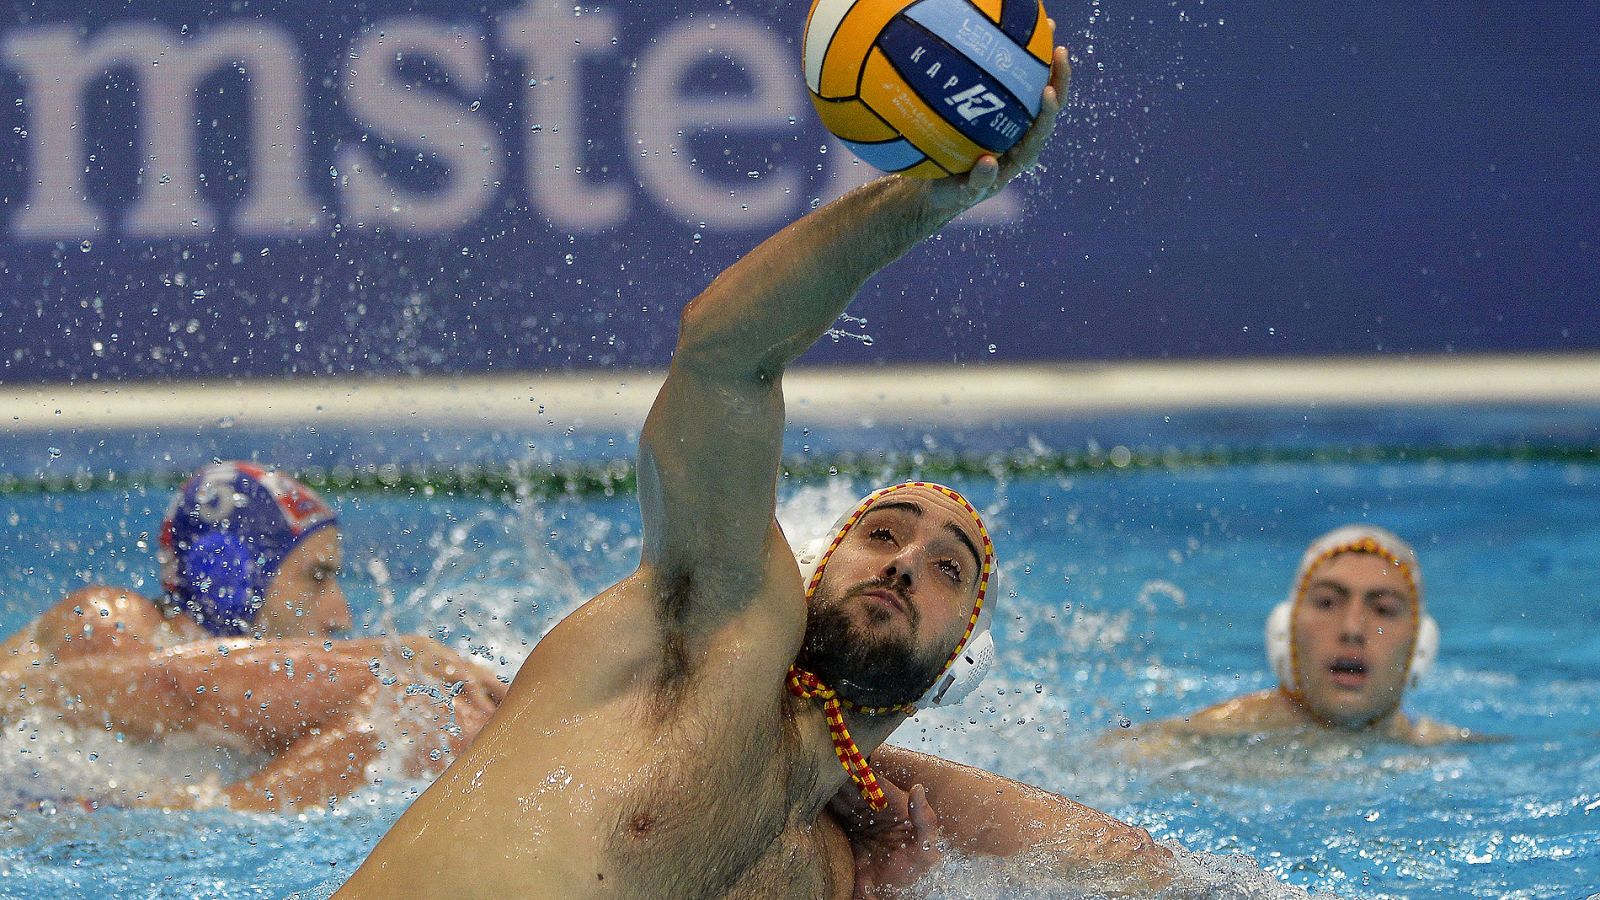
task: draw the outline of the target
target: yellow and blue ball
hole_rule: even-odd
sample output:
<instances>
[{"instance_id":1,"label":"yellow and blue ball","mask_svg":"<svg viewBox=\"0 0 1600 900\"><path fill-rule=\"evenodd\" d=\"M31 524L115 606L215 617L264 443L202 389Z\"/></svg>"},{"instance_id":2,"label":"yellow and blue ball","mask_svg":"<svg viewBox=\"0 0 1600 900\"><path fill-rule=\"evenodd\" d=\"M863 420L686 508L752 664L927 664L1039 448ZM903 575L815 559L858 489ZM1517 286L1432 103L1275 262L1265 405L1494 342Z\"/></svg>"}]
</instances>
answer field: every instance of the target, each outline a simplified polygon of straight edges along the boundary
<instances>
[{"instance_id":1,"label":"yellow and blue ball","mask_svg":"<svg viewBox=\"0 0 1600 900\"><path fill-rule=\"evenodd\" d=\"M1041 0L814 0L803 39L803 58L810 95L825 126L859 157L879 169L919 177L937 177L969 171L982 154L1003 154L1018 142L1039 113L1041 94L1049 79L1053 32Z\"/></svg>"}]
</instances>

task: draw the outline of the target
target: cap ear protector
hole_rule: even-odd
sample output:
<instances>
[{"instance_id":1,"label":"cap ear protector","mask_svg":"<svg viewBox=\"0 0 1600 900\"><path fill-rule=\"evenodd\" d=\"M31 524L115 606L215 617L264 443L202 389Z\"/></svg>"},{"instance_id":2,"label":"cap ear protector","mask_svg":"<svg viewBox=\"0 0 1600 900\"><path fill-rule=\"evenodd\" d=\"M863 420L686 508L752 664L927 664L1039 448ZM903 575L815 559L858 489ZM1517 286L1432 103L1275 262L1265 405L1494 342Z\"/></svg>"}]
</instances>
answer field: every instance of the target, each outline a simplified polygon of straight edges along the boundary
<instances>
[{"instance_id":1,"label":"cap ear protector","mask_svg":"<svg viewBox=\"0 0 1600 900\"><path fill-rule=\"evenodd\" d=\"M999 580L993 545L982 519L968 501L954 489L928 482L908 482L883 488L870 494L834 522L827 535L804 543L795 553L808 602L820 582L820 570L852 526L885 495L909 487L922 487L936 490L960 502L977 522L985 551L974 620L940 673L920 697L905 706L933 708L955 705L971 694L987 675L994 663L995 647L991 631L992 603L989 599L997 594Z\"/></svg>"},{"instance_id":2,"label":"cap ear protector","mask_svg":"<svg viewBox=\"0 0 1600 900\"><path fill-rule=\"evenodd\" d=\"M967 697L979 686L993 666L995 657L995 646L990 627L990 611L986 604L970 638L958 650L955 658L922 696L911 704L919 708L938 708L958 704Z\"/></svg>"},{"instance_id":3,"label":"cap ear protector","mask_svg":"<svg viewBox=\"0 0 1600 900\"><path fill-rule=\"evenodd\" d=\"M1293 601L1284 600L1273 609L1266 622L1266 646L1268 658L1274 672L1282 684L1298 689L1293 668L1291 648ZM1418 630L1407 675L1407 688L1414 688L1430 673L1438 654L1440 631L1436 621L1430 614L1422 612L1419 619Z\"/></svg>"},{"instance_id":4,"label":"cap ear protector","mask_svg":"<svg viewBox=\"0 0 1600 900\"><path fill-rule=\"evenodd\" d=\"M1266 621L1265 640L1268 659L1281 684L1294 691L1299 691L1297 674L1294 669L1293 636L1293 606L1304 593L1309 575L1322 563L1341 553L1354 552L1376 553L1399 565L1412 585L1419 608L1416 634L1407 670L1406 688L1415 687L1431 670L1438 654L1440 631L1435 619L1422 607L1422 577L1415 551L1404 541L1389 531L1371 526L1345 526L1334 530L1313 541L1304 555L1289 596L1272 610Z\"/></svg>"}]
</instances>

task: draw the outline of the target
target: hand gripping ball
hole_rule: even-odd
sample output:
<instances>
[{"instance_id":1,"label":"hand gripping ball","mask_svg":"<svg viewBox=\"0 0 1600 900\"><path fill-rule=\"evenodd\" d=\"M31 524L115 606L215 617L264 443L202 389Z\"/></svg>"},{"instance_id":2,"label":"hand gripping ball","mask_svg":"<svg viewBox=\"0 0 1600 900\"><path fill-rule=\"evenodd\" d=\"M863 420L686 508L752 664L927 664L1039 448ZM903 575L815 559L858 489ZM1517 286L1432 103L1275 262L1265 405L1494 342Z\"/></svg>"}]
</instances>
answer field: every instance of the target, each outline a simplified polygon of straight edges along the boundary
<instances>
[{"instance_id":1,"label":"hand gripping ball","mask_svg":"<svg viewBox=\"0 0 1600 900\"><path fill-rule=\"evenodd\" d=\"M1042 91L1048 83L1054 34L1041 0L814 0L803 38L803 58L810 95L825 126L863 160L880 169L917 177L937 177L969 171L983 153L1001 154L1014 147L1038 115Z\"/></svg>"}]
</instances>

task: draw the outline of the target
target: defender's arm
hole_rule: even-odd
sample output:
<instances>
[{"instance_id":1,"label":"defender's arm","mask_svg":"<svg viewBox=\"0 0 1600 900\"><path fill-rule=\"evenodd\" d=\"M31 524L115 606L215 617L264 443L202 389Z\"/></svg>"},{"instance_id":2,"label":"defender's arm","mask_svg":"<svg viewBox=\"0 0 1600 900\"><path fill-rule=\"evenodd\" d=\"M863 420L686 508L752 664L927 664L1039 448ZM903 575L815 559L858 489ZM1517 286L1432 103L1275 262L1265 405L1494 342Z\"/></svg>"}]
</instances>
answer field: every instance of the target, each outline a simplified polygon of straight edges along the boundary
<instances>
[{"instance_id":1,"label":"defender's arm","mask_svg":"<svg viewBox=\"0 0 1600 900\"><path fill-rule=\"evenodd\" d=\"M277 752L321 724L343 713L361 696L379 686L364 661L348 654L280 642L237 640L190 644L169 650L77 658L47 669L8 674L10 702L55 711L66 723L79 727L108 727L148 740L169 732L208 726L230 732L246 745Z\"/></svg>"},{"instance_id":2,"label":"defender's arm","mask_svg":"<svg viewBox=\"0 0 1600 900\"><path fill-rule=\"evenodd\" d=\"M880 775L905 788L918 784L925 788L927 801L937 813L939 825L950 845L965 854L1007 857L1028 852L1063 875L1076 878L1091 877L1101 891L1139 893L1164 886L1171 878L1171 852L1156 844L1148 832L1060 796L982 770L885 744L872 753L872 762Z\"/></svg>"}]
</instances>

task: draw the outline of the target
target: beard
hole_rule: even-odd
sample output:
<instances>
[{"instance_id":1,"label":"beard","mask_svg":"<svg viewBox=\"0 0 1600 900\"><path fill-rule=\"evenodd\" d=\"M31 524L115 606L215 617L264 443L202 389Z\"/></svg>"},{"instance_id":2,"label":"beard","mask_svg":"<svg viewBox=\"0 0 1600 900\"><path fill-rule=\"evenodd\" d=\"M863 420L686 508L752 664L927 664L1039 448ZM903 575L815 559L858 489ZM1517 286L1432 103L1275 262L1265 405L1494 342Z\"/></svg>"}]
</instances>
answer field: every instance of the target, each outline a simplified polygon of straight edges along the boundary
<instances>
[{"instance_id":1,"label":"beard","mask_svg":"<svg viewBox=\"0 0 1600 900\"><path fill-rule=\"evenodd\" d=\"M818 598L810 607L803 643L795 663L797 667L814 674L843 698L862 706L877 707L895 706L915 701L938 676L945 661L945 656L932 657L918 652L909 638L900 635L870 632L856 625L847 607L857 592L877 586L869 583L841 598ZM882 621L877 610L867 613L874 622Z\"/></svg>"}]
</instances>

